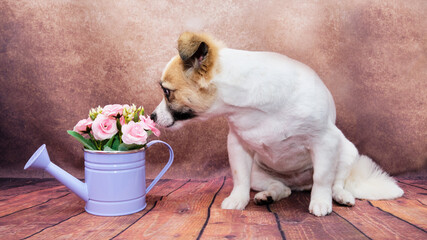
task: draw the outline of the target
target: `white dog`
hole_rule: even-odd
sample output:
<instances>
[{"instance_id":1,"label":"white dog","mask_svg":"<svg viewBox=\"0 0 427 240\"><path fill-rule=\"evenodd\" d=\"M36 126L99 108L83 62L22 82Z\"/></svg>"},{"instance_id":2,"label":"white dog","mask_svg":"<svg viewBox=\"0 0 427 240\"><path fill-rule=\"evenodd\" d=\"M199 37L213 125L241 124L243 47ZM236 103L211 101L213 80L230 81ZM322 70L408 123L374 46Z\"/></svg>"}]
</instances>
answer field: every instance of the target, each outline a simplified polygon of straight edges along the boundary
<instances>
[{"instance_id":1,"label":"white dog","mask_svg":"<svg viewBox=\"0 0 427 240\"><path fill-rule=\"evenodd\" d=\"M391 177L381 170L370 158L360 155L355 147L335 125L336 112L333 99L329 91L315 72L304 64L277 53L244 51L226 48L220 43L207 35L187 32L182 34L178 40L178 49L179 55L172 58L164 70L160 83L165 95L164 99L153 112L152 117L161 127L178 127L188 120L196 118L204 119L216 116L225 116L229 122L228 151L234 186L232 192L222 203L223 209L244 209L250 199L250 188L258 192L253 200L258 204L266 204L289 196L292 190L301 190L312 189L309 212L317 216L324 216L332 212L332 199L341 204L353 206L356 198L373 199L392 199L402 196L403 192Z\"/></svg>"}]
</instances>

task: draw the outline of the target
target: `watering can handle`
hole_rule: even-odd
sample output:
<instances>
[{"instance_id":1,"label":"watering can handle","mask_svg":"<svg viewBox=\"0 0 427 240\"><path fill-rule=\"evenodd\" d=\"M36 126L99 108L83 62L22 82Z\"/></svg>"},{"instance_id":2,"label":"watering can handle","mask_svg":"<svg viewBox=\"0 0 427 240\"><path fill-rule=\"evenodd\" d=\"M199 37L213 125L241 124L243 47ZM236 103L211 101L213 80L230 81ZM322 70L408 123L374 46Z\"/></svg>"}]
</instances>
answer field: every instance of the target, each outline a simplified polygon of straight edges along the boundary
<instances>
[{"instance_id":1,"label":"watering can handle","mask_svg":"<svg viewBox=\"0 0 427 240\"><path fill-rule=\"evenodd\" d=\"M172 149L170 145L165 142L158 140L153 140L147 144L147 149L152 145L158 143L162 143L168 147L170 156L169 157L168 163L166 165L157 176L151 183L146 190L146 193L148 193L152 188L160 179L165 173L169 168L173 162L174 156L173 150Z\"/></svg>"}]
</instances>

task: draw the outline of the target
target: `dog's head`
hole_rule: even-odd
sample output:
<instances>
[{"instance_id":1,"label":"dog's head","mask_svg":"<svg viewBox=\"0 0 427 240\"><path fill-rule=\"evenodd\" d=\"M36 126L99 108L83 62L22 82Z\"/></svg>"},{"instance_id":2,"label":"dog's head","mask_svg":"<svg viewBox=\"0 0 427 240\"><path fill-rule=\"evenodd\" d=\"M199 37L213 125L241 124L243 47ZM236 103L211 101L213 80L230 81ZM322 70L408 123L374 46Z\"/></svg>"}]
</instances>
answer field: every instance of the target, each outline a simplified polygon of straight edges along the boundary
<instances>
[{"instance_id":1,"label":"dog's head","mask_svg":"<svg viewBox=\"0 0 427 240\"><path fill-rule=\"evenodd\" d=\"M163 100L156 108L150 117L160 126L169 127L173 126L178 127L186 120L192 119L196 117L203 117L204 113L211 107L216 98L216 87L211 81L214 75L218 70L219 67L217 63L219 47L218 43L206 34L200 34L185 32L178 39L178 55L172 58L166 66L161 77L160 85L163 90L164 96Z\"/></svg>"}]
</instances>

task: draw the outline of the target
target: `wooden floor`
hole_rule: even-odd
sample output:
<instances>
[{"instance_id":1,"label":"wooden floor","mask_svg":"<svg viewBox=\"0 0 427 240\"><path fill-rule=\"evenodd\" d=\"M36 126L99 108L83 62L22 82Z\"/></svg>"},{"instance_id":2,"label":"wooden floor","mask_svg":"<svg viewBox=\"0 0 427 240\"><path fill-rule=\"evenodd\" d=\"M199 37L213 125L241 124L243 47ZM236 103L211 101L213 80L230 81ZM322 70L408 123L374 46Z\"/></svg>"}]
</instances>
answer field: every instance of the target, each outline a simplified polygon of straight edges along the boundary
<instances>
[{"instance_id":1,"label":"wooden floor","mask_svg":"<svg viewBox=\"0 0 427 240\"><path fill-rule=\"evenodd\" d=\"M410 180L406 179L399 179L399 184L405 191L404 197L390 201L357 201L354 207L343 207L335 204L331 215L319 218L308 213L309 192L295 192L288 198L267 206L257 206L251 201L245 211L219 209L221 202L232 190L232 180L224 177L207 181L185 180L161 180L147 196L147 206L145 210L131 215L118 217L101 217L88 214L84 210L84 202L55 180L7 179L0 179L0 239L150 239L318 239L427 239L427 179Z\"/></svg>"}]
</instances>

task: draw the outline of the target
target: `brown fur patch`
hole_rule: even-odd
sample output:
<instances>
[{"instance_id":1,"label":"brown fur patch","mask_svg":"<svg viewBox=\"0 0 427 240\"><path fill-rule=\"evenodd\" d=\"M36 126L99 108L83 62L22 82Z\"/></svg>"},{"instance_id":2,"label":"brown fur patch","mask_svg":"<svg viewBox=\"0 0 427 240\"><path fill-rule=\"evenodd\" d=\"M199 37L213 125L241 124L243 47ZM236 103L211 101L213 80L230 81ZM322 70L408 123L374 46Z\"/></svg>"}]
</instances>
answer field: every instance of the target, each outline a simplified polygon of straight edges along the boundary
<instances>
[{"instance_id":1,"label":"brown fur patch","mask_svg":"<svg viewBox=\"0 0 427 240\"><path fill-rule=\"evenodd\" d=\"M203 33L184 32L180 36L178 40L178 50L180 57L183 62L190 61L197 61L197 59L190 59L192 55L196 52L201 44L204 43L207 45L208 49L207 55L205 57L200 63L200 65L194 66L186 72L187 77L194 81L198 82L202 87L207 86L212 78L216 68L219 68L216 65L217 62L219 49L221 48L221 44L208 35Z\"/></svg>"}]
</instances>

